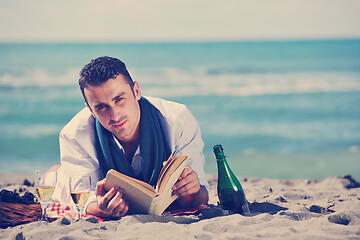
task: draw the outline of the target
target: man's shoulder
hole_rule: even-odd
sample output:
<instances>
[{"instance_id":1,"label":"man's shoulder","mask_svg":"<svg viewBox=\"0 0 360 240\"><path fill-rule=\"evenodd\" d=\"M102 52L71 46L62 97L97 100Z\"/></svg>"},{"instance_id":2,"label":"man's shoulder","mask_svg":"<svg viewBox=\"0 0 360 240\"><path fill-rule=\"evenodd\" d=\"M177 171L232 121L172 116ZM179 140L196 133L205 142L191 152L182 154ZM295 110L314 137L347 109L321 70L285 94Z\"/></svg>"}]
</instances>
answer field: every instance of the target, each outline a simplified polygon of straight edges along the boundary
<instances>
[{"instance_id":1,"label":"man's shoulder","mask_svg":"<svg viewBox=\"0 0 360 240\"><path fill-rule=\"evenodd\" d=\"M171 118L176 119L188 112L189 112L188 108L183 104L167 100L160 98L150 97L146 97L152 105L156 107L165 118Z\"/></svg>"},{"instance_id":2,"label":"man's shoulder","mask_svg":"<svg viewBox=\"0 0 360 240\"><path fill-rule=\"evenodd\" d=\"M84 107L86 108L83 109L74 116L65 126L62 130L60 134L69 138L75 138L77 135L82 134L86 134L92 131L93 131L94 122L94 118L88 108Z\"/></svg>"}]
</instances>

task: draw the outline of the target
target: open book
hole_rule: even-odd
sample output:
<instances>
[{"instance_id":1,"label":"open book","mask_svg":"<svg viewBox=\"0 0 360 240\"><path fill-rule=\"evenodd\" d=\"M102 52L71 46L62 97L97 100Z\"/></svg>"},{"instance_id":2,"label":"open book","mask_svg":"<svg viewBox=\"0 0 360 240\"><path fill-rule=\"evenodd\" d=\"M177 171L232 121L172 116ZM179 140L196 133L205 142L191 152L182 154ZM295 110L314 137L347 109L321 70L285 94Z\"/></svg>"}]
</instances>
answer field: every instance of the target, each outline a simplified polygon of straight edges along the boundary
<instances>
[{"instance_id":1,"label":"open book","mask_svg":"<svg viewBox=\"0 0 360 240\"><path fill-rule=\"evenodd\" d=\"M179 178L189 159L189 157L185 155L172 155L165 163L159 175L156 187L155 189L147 183L122 174L112 169L108 171L105 182L105 190L109 190L116 185L123 189L125 197L128 202L130 210L135 213L140 213L157 215L161 215L166 208L179 197L176 195L172 194L172 188Z\"/></svg>"}]
</instances>

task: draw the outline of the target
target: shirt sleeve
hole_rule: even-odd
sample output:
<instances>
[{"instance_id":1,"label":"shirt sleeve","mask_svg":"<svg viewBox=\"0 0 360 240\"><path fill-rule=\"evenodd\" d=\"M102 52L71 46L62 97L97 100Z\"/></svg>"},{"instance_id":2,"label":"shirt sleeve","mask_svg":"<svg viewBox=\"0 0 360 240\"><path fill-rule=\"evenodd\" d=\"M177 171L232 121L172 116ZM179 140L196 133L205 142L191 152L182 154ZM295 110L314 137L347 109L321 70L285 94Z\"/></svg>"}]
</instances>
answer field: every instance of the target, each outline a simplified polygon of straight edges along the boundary
<instances>
[{"instance_id":1,"label":"shirt sleeve","mask_svg":"<svg viewBox=\"0 0 360 240\"><path fill-rule=\"evenodd\" d=\"M91 180L91 188L90 195L86 204L85 205L85 209L90 202L96 200L95 191L96 183L101 179L101 175L99 169L98 164L84 149L79 143L79 142L66 136L66 134L60 133L59 140L60 144L61 166L58 171L58 179L56 188L53 195L53 199L58 201L62 204L64 204L74 208L75 206L71 198L69 185L71 181L76 181L80 178L84 176L90 176Z\"/></svg>"},{"instance_id":2,"label":"shirt sleeve","mask_svg":"<svg viewBox=\"0 0 360 240\"><path fill-rule=\"evenodd\" d=\"M208 183L204 169L205 162L205 158L203 152L204 143L202 139L201 134L200 128L198 123L190 111L186 107L185 110L182 117L183 117L181 126L177 132L178 138L179 138L175 147L175 152L181 154L188 155L190 158L190 162L189 166L197 173L200 183L203 186L209 191L209 187Z\"/></svg>"}]
</instances>

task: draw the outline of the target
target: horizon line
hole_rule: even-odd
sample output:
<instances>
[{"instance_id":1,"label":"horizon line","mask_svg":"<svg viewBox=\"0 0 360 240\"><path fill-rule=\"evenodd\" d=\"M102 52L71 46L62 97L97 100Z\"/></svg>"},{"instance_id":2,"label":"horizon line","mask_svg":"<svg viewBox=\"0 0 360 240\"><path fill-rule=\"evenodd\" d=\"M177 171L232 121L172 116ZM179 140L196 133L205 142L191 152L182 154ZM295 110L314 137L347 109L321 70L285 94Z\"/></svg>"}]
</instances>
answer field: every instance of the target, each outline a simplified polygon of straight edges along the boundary
<instances>
[{"instance_id":1,"label":"horizon line","mask_svg":"<svg viewBox=\"0 0 360 240\"><path fill-rule=\"evenodd\" d=\"M58 41L50 40L46 40L42 41L38 40L16 40L6 41L0 40L0 44L145 44L150 44L173 43L233 43L242 42L246 43L253 42L295 42L318 41L331 41L360 40L360 36L353 36L351 37L333 37L295 38L268 38L230 39L195 39L191 40L187 39L173 39L153 40L149 39L145 40L117 40L119 41L113 40L106 41L98 40L62 40Z\"/></svg>"}]
</instances>

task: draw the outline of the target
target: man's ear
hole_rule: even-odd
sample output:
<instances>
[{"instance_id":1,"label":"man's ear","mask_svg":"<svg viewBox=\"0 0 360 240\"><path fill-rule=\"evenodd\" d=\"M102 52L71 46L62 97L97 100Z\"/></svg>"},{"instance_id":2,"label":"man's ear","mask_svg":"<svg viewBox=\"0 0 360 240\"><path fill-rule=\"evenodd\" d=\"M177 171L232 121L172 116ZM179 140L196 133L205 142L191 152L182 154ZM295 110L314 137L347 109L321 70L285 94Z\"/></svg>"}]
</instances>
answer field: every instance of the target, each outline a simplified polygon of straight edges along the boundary
<instances>
[{"instance_id":1,"label":"man's ear","mask_svg":"<svg viewBox=\"0 0 360 240\"><path fill-rule=\"evenodd\" d=\"M136 100L140 100L141 96L141 93L140 88L138 82L135 81L134 83L133 90Z\"/></svg>"},{"instance_id":2,"label":"man's ear","mask_svg":"<svg viewBox=\"0 0 360 240\"><path fill-rule=\"evenodd\" d=\"M86 106L89 110L94 118L96 119L96 117L91 108L86 102L85 104Z\"/></svg>"}]
</instances>

